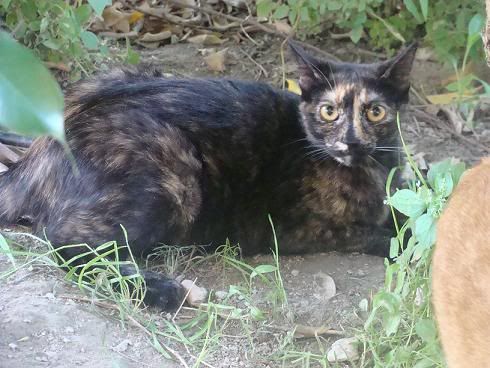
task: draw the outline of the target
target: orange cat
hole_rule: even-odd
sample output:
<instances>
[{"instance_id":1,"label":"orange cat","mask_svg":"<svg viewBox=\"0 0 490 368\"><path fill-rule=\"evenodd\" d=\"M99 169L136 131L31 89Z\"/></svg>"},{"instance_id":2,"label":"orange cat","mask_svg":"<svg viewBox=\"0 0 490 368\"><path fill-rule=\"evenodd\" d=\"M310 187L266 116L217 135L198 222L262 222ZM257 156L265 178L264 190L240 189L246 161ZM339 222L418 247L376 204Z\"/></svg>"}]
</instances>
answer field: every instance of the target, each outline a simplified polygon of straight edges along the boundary
<instances>
[{"instance_id":1,"label":"orange cat","mask_svg":"<svg viewBox=\"0 0 490 368\"><path fill-rule=\"evenodd\" d=\"M438 224L437 231L437 242L433 262L433 300L442 344L449 368L477 368L490 367L490 157L465 174L453 195Z\"/></svg>"}]
</instances>

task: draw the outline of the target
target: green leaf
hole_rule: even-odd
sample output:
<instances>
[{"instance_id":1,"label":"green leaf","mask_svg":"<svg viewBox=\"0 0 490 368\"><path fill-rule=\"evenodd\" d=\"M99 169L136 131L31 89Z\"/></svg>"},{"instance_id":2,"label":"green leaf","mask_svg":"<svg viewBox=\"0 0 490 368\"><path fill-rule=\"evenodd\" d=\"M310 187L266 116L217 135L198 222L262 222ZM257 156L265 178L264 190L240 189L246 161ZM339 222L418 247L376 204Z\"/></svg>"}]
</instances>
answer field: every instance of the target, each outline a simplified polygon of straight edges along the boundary
<instances>
[{"instance_id":1,"label":"green leaf","mask_svg":"<svg viewBox=\"0 0 490 368\"><path fill-rule=\"evenodd\" d=\"M428 343L433 343L436 338L437 335L436 328L434 321L429 319L422 319L418 321L417 322L415 326L415 330L418 336L423 340Z\"/></svg>"},{"instance_id":2,"label":"green leaf","mask_svg":"<svg viewBox=\"0 0 490 368\"><path fill-rule=\"evenodd\" d=\"M436 224L435 220L433 216L429 214L422 214L415 222L415 235L419 243L422 248L428 248L434 244L436 239Z\"/></svg>"},{"instance_id":3,"label":"green leaf","mask_svg":"<svg viewBox=\"0 0 490 368\"><path fill-rule=\"evenodd\" d=\"M12 254L11 248L9 246L5 238L0 233L0 252L6 254L6 256L7 256L14 267L16 266L15 260Z\"/></svg>"},{"instance_id":4,"label":"green leaf","mask_svg":"<svg viewBox=\"0 0 490 368\"><path fill-rule=\"evenodd\" d=\"M451 159L447 159L442 161L432 164L429 169L427 173L427 179L429 183L432 188L435 188L435 178L439 175L450 171L451 163Z\"/></svg>"},{"instance_id":5,"label":"green leaf","mask_svg":"<svg viewBox=\"0 0 490 368\"><path fill-rule=\"evenodd\" d=\"M450 172L445 172L447 173L440 174L436 177L435 182L435 188L436 193L440 194L445 198L449 196L452 192L453 188L453 182L452 177Z\"/></svg>"},{"instance_id":6,"label":"green leaf","mask_svg":"<svg viewBox=\"0 0 490 368\"><path fill-rule=\"evenodd\" d=\"M420 198L418 194L408 189L403 189L396 192L393 196L389 198L389 204L393 206L395 209L409 217L418 217L424 212L426 208L426 204L424 200Z\"/></svg>"},{"instance_id":7,"label":"green leaf","mask_svg":"<svg viewBox=\"0 0 490 368\"><path fill-rule=\"evenodd\" d=\"M98 16L101 16L103 11L105 7L110 5L112 4L112 0L88 0L88 2Z\"/></svg>"},{"instance_id":8,"label":"green leaf","mask_svg":"<svg viewBox=\"0 0 490 368\"><path fill-rule=\"evenodd\" d=\"M479 34L481 32L484 22L484 18L479 14L475 14L471 19L468 25L468 33L470 36L475 34Z\"/></svg>"},{"instance_id":9,"label":"green leaf","mask_svg":"<svg viewBox=\"0 0 490 368\"><path fill-rule=\"evenodd\" d=\"M393 237L390 241L390 246L389 257L393 259L398 256L399 252L399 243L397 238Z\"/></svg>"},{"instance_id":10,"label":"green leaf","mask_svg":"<svg viewBox=\"0 0 490 368\"><path fill-rule=\"evenodd\" d=\"M351 40L355 43L359 42L360 39L362 35L363 27L361 26L356 26L356 27L352 29L349 33Z\"/></svg>"},{"instance_id":11,"label":"green leaf","mask_svg":"<svg viewBox=\"0 0 490 368\"><path fill-rule=\"evenodd\" d=\"M82 31L80 34L80 38L81 38L86 48L90 50L94 50L98 49L98 45L99 41L96 35L93 33L89 31Z\"/></svg>"},{"instance_id":12,"label":"green leaf","mask_svg":"<svg viewBox=\"0 0 490 368\"><path fill-rule=\"evenodd\" d=\"M290 9L288 5L283 4L278 7L277 7L275 11L274 10L273 18L277 19L281 19L287 17Z\"/></svg>"},{"instance_id":13,"label":"green leaf","mask_svg":"<svg viewBox=\"0 0 490 368\"><path fill-rule=\"evenodd\" d=\"M423 20L417 8L417 7L413 1L414 0L404 0L404 3L407 9L414 17L417 21L419 23L423 23Z\"/></svg>"},{"instance_id":14,"label":"green leaf","mask_svg":"<svg viewBox=\"0 0 490 368\"><path fill-rule=\"evenodd\" d=\"M8 35L4 32L0 32L0 90L0 124L21 134L34 135L48 134L59 140L64 140L63 107L63 99L61 91L57 83L50 73L30 51L17 43Z\"/></svg>"},{"instance_id":15,"label":"green leaf","mask_svg":"<svg viewBox=\"0 0 490 368\"><path fill-rule=\"evenodd\" d=\"M262 17L269 17L272 12L275 8L276 6L277 5L270 0L260 0L262 1L257 1L257 7L256 5L257 12L257 16Z\"/></svg>"},{"instance_id":16,"label":"green leaf","mask_svg":"<svg viewBox=\"0 0 490 368\"><path fill-rule=\"evenodd\" d=\"M90 16L92 12L92 8L87 4L85 4L75 9L75 16L77 20L80 25L84 25L90 18Z\"/></svg>"},{"instance_id":17,"label":"green leaf","mask_svg":"<svg viewBox=\"0 0 490 368\"><path fill-rule=\"evenodd\" d=\"M3 0L2 3L2 7L5 9L3 10L8 10L9 6L11 2L11 0Z\"/></svg>"},{"instance_id":18,"label":"green leaf","mask_svg":"<svg viewBox=\"0 0 490 368\"><path fill-rule=\"evenodd\" d=\"M275 272L277 269L275 266L271 265L260 265L255 268L254 269L250 276L250 278L254 278L255 276L267 273Z\"/></svg>"},{"instance_id":19,"label":"green leaf","mask_svg":"<svg viewBox=\"0 0 490 368\"><path fill-rule=\"evenodd\" d=\"M429 0L419 0L422 14L424 20L427 21L429 6Z\"/></svg>"},{"instance_id":20,"label":"green leaf","mask_svg":"<svg viewBox=\"0 0 490 368\"><path fill-rule=\"evenodd\" d=\"M341 9L342 7L342 2L337 0L327 1L327 9L330 11L337 11Z\"/></svg>"}]
</instances>

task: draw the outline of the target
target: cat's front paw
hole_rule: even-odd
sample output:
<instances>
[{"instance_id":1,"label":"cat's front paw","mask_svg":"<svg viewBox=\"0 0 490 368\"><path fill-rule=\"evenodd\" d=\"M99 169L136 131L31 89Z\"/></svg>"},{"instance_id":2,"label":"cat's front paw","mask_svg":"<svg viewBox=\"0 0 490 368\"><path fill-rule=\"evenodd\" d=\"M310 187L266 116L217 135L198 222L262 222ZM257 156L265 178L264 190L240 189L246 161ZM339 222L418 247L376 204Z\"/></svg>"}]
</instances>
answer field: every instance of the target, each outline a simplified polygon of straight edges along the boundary
<instances>
[{"instance_id":1,"label":"cat's front paw","mask_svg":"<svg viewBox=\"0 0 490 368\"><path fill-rule=\"evenodd\" d=\"M146 305L156 307L168 312L175 311L182 303L186 294L186 290L180 283L173 279L164 276L158 273L149 271L146 271L142 273L146 283L146 292L144 300Z\"/></svg>"}]
</instances>

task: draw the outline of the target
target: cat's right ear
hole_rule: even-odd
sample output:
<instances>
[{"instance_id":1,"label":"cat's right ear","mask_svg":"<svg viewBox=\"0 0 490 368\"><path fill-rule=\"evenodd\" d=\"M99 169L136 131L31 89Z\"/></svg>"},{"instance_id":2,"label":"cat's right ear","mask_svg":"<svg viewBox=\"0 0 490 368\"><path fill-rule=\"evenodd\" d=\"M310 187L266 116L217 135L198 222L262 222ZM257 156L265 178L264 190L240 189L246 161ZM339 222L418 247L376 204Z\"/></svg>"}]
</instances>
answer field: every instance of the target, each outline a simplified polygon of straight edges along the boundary
<instances>
[{"instance_id":1,"label":"cat's right ear","mask_svg":"<svg viewBox=\"0 0 490 368\"><path fill-rule=\"evenodd\" d=\"M333 72L334 64L329 62L323 61L315 58L307 53L296 43L294 41L288 40L288 44L298 63L299 83L303 96L307 96L318 85L330 84L328 77Z\"/></svg>"}]
</instances>

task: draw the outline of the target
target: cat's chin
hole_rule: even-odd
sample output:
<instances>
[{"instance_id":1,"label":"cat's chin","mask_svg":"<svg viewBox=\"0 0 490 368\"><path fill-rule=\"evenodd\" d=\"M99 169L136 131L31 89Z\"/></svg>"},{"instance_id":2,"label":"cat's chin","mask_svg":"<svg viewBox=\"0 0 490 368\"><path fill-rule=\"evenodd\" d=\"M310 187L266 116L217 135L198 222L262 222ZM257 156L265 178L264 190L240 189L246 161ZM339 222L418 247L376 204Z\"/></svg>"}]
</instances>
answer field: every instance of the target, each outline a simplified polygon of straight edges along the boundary
<instances>
[{"instance_id":1,"label":"cat's chin","mask_svg":"<svg viewBox=\"0 0 490 368\"><path fill-rule=\"evenodd\" d=\"M341 157L337 156L333 156L334 160L343 165L343 166L350 167L354 166L353 163L354 163L353 158L351 155L346 155L348 156L343 156Z\"/></svg>"}]
</instances>

